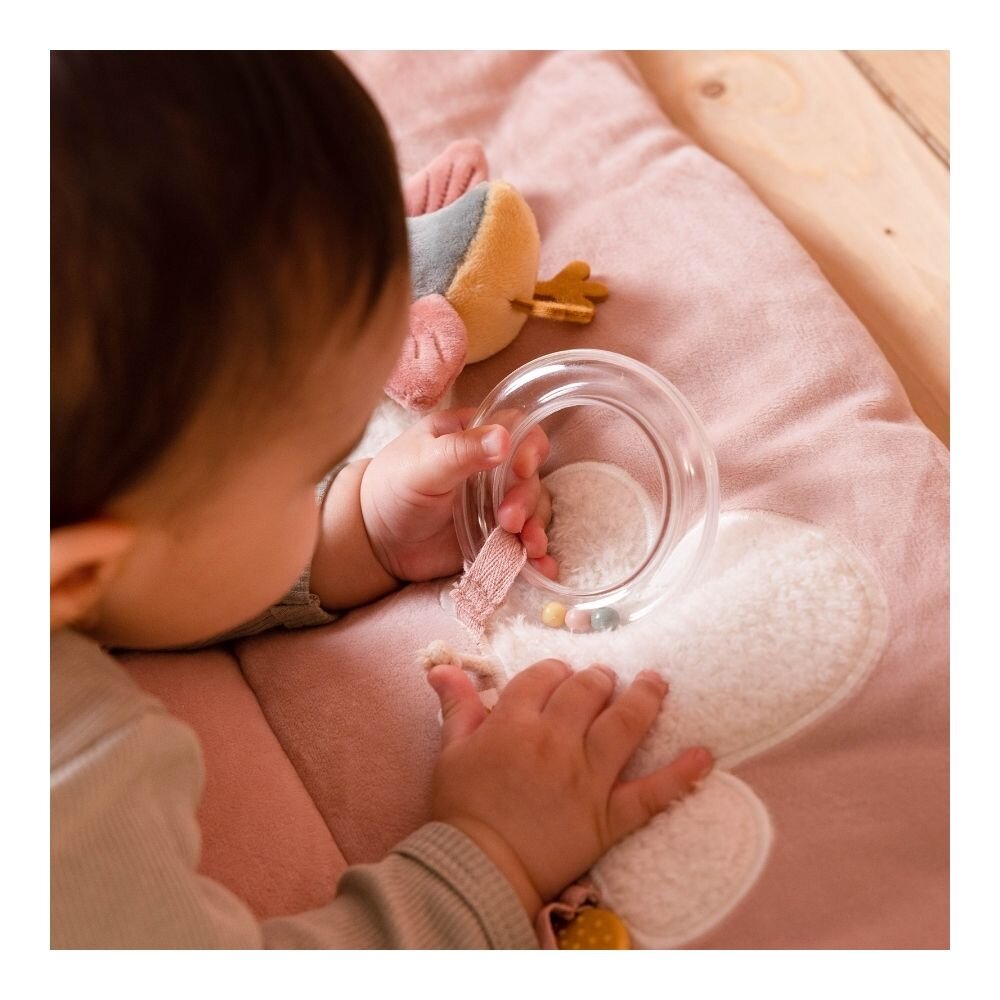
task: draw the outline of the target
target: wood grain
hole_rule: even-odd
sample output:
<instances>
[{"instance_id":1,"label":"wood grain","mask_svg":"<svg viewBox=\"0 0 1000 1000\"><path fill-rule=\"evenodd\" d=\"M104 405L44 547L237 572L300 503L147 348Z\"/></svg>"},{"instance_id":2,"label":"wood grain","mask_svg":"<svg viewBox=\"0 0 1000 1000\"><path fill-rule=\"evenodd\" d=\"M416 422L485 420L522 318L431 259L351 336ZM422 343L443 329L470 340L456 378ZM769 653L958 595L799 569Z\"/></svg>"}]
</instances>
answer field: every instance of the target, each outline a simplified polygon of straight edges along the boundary
<instances>
[{"instance_id":1,"label":"wood grain","mask_svg":"<svg viewBox=\"0 0 1000 1000\"><path fill-rule=\"evenodd\" d=\"M899 376L919 417L947 444L949 435L949 355L948 168L898 112L892 108L844 52L673 51L630 53L669 117L698 144L739 173L800 241L874 337Z\"/></svg>"},{"instance_id":2,"label":"wood grain","mask_svg":"<svg viewBox=\"0 0 1000 1000\"><path fill-rule=\"evenodd\" d=\"M949 53L945 51L865 51L848 51L849 56L894 109L898 111L939 157L948 164L950 153L949 106Z\"/></svg>"}]
</instances>

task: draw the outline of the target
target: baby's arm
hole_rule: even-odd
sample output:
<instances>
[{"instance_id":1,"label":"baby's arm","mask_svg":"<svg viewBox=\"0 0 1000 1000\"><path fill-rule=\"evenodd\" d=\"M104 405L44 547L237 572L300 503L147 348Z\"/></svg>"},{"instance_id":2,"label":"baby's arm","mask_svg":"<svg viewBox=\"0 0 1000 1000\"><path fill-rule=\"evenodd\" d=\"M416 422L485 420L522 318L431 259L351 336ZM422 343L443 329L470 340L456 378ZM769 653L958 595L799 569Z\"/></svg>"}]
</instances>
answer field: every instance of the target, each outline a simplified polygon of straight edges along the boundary
<instances>
[{"instance_id":1,"label":"baby's arm","mask_svg":"<svg viewBox=\"0 0 1000 1000\"><path fill-rule=\"evenodd\" d=\"M326 610L340 610L375 600L407 581L420 582L460 572L464 561L452 517L456 492L469 477L499 465L511 450L511 431L503 424L468 428L475 413L474 408L432 412L389 443L372 459L349 464L334 479L323 504L320 537L313 556L310 586ZM547 550L546 526L552 509L548 492L540 483L538 471L548 453L548 440L537 426L526 433L511 461L512 482L497 513L503 528L519 535L529 560L540 572L554 578L558 570Z\"/></svg>"},{"instance_id":2,"label":"baby's arm","mask_svg":"<svg viewBox=\"0 0 1000 1000\"><path fill-rule=\"evenodd\" d=\"M300 914L262 921L227 888L197 872L201 842L195 813L205 777L195 733L149 699L141 699L116 663L72 634L57 639L72 648L53 648L56 668L69 657L73 666L108 671L120 679L99 722L108 724L104 731L79 742L72 725L60 728L71 746L57 742L51 777L52 863L51 947L58 948L235 948L537 948L531 921L507 879L469 837L450 825L429 822L396 846L382 862L347 868L329 904ZM93 718L95 705L85 701Z\"/></svg>"}]
</instances>

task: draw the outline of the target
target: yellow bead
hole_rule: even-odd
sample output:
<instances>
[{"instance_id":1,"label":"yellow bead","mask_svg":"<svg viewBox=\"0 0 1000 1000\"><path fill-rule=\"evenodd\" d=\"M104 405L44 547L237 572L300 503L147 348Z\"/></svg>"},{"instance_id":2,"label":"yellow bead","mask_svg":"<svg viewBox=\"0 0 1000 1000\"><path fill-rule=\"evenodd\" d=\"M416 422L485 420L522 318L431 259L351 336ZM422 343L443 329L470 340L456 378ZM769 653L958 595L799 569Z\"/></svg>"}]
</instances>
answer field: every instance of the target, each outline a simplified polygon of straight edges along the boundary
<instances>
[{"instance_id":1,"label":"yellow bead","mask_svg":"<svg viewBox=\"0 0 1000 1000\"><path fill-rule=\"evenodd\" d=\"M558 947L563 950L575 949L590 950L626 950L631 947L628 932L622 920L612 911L600 908L589 907L584 909L565 927L560 930L557 935Z\"/></svg>"},{"instance_id":2,"label":"yellow bead","mask_svg":"<svg viewBox=\"0 0 1000 1000\"><path fill-rule=\"evenodd\" d=\"M546 626L554 628L561 628L564 624L567 610L565 606L558 602L553 601L546 604L542 611L542 621Z\"/></svg>"}]
</instances>

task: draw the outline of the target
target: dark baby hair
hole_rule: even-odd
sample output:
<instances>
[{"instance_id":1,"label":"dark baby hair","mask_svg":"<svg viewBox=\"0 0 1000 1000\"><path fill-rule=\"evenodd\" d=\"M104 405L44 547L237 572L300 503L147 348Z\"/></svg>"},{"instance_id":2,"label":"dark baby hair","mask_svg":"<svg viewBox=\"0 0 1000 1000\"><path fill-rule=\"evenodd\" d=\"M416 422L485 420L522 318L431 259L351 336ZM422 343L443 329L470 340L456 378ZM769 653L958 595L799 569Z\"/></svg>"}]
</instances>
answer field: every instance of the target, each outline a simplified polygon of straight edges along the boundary
<instances>
[{"instance_id":1,"label":"dark baby hair","mask_svg":"<svg viewBox=\"0 0 1000 1000\"><path fill-rule=\"evenodd\" d=\"M398 165L387 127L375 103L341 60L331 52L53 52L51 61L51 527L86 521L149 473L204 403L242 378L248 398L278 398L316 349L328 342L350 302L362 294L362 322L368 318L395 270L409 261Z\"/></svg>"}]
</instances>

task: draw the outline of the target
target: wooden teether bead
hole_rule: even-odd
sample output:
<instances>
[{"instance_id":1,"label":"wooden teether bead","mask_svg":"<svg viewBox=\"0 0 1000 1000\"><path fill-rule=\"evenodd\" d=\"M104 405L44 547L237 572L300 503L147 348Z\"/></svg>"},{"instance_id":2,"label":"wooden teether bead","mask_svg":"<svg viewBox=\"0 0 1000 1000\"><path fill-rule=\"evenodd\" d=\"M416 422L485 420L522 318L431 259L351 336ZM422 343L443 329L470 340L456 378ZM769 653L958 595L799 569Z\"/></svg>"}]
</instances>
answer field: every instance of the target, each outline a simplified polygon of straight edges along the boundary
<instances>
[{"instance_id":1,"label":"wooden teether bead","mask_svg":"<svg viewBox=\"0 0 1000 1000\"><path fill-rule=\"evenodd\" d=\"M589 907L584 909L568 924L556 933L558 949L565 950L626 950L630 948L630 939L624 923L613 911L597 907Z\"/></svg>"}]
</instances>

